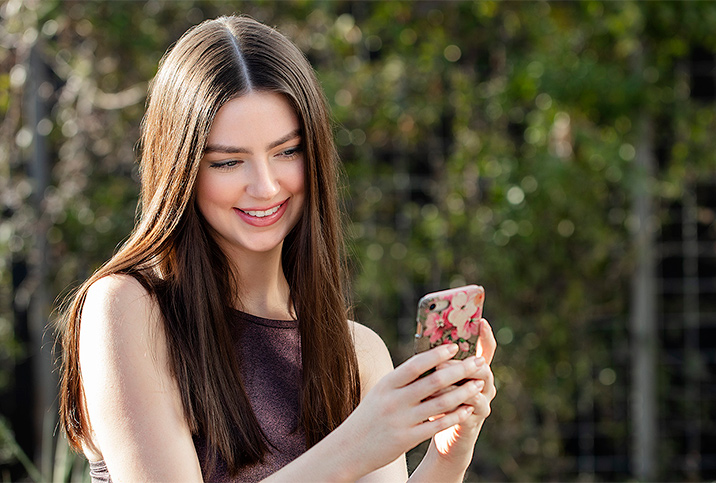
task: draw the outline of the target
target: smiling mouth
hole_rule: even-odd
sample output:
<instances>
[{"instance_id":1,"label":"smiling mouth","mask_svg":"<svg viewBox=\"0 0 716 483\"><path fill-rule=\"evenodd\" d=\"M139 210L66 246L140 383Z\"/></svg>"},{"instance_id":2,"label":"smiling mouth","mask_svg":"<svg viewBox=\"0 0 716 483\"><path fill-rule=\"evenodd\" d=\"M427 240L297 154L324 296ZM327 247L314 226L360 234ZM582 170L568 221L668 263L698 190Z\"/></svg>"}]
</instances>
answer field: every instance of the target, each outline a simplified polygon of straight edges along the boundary
<instances>
[{"instance_id":1,"label":"smiling mouth","mask_svg":"<svg viewBox=\"0 0 716 483\"><path fill-rule=\"evenodd\" d=\"M285 202L284 202L270 209L263 211L260 210L256 211L248 210L244 210L238 209L242 212L253 217L260 218L266 217L274 214L282 207Z\"/></svg>"}]
</instances>

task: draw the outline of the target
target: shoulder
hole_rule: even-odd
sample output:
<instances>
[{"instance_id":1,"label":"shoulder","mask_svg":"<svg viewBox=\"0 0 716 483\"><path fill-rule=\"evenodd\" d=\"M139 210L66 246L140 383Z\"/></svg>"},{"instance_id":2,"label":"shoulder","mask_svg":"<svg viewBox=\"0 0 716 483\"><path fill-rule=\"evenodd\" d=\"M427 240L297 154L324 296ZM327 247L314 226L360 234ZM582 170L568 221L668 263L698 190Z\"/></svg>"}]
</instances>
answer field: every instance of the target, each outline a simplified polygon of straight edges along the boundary
<instances>
[{"instance_id":1,"label":"shoulder","mask_svg":"<svg viewBox=\"0 0 716 483\"><path fill-rule=\"evenodd\" d=\"M134 312L137 308L146 309L155 304L153 298L149 293L134 277L122 274L116 274L103 277L93 283L88 289L83 309L83 318L86 312L92 313L96 311L120 315L124 312Z\"/></svg>"},{"instance_id":2,"label":"shoulder","mask_svg":"<svg viewBox=\"0 0 716 483\"><path fill-rule=\"evenodd\" d=\"M165 358L165 342L163 335L160 311L156 300L137 280L128 275L119 275L115 274L104 277L96 281L88 288L82 310L80 324L80 364L84 375L94 363L110 364L138 354L150 355L153 360Z\"/></svg>"},{"instance_id":3,"label":"shoulder","mask_svg":"<svg viewBox=\"0 0 716 483\"><path fill-rule=\"evenodd\" d=\"M87 291L81 315L79 333L79 362L85 396L91 400L99 396L105 401L118 395L106 390L108 384L126 388L127 380L132 380L135 385L147 388L157 384L167 385L169 380L167 345L160 311L156 300L137 280L128 275L109 275L94 282Z\"/></svg>"},{"instance_id":4,"label":"shoulder","mask_svg":"<svg viewBox=\"0 0 716 483\"><path fill-rule=\"evenodd\" d=\"M393 369L393 365L391 357L386 345L380 336L368 327L357 322L350 321L349 323L352 330L357 359L358 359L361 383L361 391L364 396L382 377Z\"/></svg>"},{"instance_id":5,"label":"shoulder","mask_svg":"<svg viewBox=\"0 0 716 483\"><path fill-rule=\"evenodd\" d=\"M96 281L88 288L81 313L80 334L81 340L96 337L104 339L124 333L128 334L145 334L157 328L160 318L158 305L152 295L134 278L128 275L115 274L103 277Z\"/></svg>"},{"instance_id":6,"label":"shoulder","mask_svg":"<svg viewBox=\"0 0 716 483\"><path fill-rule=\"evenodd\" d=\"M111 367L139 354L148 355L155 361L164 357L166 346L162 330L160 310L155 299L137 280L130 276L116 274L103 277L91 284L87 291L80 318L79 341L80 365L84 378L96 363L105 367Z\"/></svg>"}]
</instances>

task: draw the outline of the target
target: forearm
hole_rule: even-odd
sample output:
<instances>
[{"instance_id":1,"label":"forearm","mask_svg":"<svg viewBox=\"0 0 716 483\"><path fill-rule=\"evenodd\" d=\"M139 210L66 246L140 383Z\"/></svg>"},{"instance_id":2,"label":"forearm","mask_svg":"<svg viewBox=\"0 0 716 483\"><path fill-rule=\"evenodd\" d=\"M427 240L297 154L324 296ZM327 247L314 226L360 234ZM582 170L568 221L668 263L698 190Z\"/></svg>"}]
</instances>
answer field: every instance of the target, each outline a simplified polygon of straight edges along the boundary
<instances>
[{"instance_id":1,"label":"forearm","mask_svg":"<svg viewBox=\"0 0 716 483\"><path fill-rule=\"evenodd\" d=\"M265 480L266 483L285 482L295 483L298 478L302 481L354 482L375 469L368 466L366 459L361 457L365 449L360 447L360 440L345 422L335 430L299 457Z\"/></svg>"},{"instance_id":2,"label":"forearm","mask_svg":"<svg viewBox=\"0 0 716 483\"><path fill-rule=\"evenodd\" d=\"M466 471L472 460L474 452L474 447L482 425L468 430L461 428L468 433L461 434L457 444L457 434L451 431L461 431L456 428L451 428L434 436L422 461L412 474L409 481L416 482L432 482L436 481L447 482L462 482Z\"/></svg>"},{"instance_id":3,"label":"forearm","mask_svg":"<svg viewBox=\"0 0 716 483\"><path fill-rule=\"evenodd\" d=\"M408 481L413 483L424 482L428 483L438 481L447 483L452 482L459 483L463 481L466 470L471 460L464 461L462 465L459 462L447 461L441 456L437 450L433 439L430 444L428 450L420 464L411 475Z\"/></svg>"}]
</instances>

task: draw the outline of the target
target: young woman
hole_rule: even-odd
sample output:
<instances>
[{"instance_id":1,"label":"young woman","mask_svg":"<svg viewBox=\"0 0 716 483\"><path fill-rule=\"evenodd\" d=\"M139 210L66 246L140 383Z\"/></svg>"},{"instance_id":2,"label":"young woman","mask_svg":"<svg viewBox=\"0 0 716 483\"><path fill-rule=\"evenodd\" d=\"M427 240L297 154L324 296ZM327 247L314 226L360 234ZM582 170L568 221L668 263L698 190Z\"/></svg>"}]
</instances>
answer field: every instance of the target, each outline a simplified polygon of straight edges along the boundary
<instances>
[{"instance_id":1,"label":"young woman","mask_svg":"<svg viewBox=\"0 0 716 483\"><path fill-rule=\"evenodd\" d=\"M142 131L140 219L126 244L78 290L64 319L61 418L70 442L90 460L93 479L101 481L151 481L230 481L298 479L302 481L407 480L404 452L426 439L434 437L426 457L410 478L431 481L461 481L495 391L489 364L497 346L487 321L480 321L482 357L458 362L450 360L458 348L446 345L414 357L394 370L385 344L368 328L350 321L346 307L336 177L337 161L325 99L310 65L294 45L274 30L245 17L224 17L192 27L163 59L151 89ZM424 378L419 376L432 367L439 369Z\"/></svg>"}]
</instances>

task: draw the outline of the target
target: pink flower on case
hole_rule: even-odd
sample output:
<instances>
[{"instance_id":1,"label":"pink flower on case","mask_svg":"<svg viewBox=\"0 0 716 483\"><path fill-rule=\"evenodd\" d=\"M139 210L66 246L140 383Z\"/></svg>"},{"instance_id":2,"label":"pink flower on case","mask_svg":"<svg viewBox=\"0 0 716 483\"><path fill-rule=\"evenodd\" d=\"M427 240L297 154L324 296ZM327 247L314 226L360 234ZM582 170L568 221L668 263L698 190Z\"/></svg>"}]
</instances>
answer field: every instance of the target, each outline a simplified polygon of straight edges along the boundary
<instances>
[{"instance_id":1,"label":"pink flower on case","mask_svg":"<svg viewBox=\"0 0 716 483\"><path fill-rule=\"evenodd\" d=\"M484 299L484 291L481 287L473 285L427 295L420 300L418 310L418 329L416 335L416 352L439 345L449 343L458 343L459 350L456 359L463 359L471 355L475 354Z\"/></svg>"}]
</instances>

